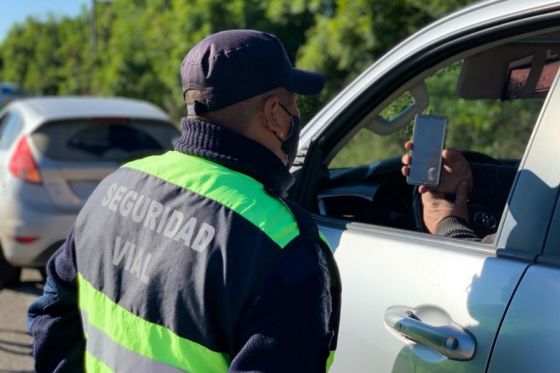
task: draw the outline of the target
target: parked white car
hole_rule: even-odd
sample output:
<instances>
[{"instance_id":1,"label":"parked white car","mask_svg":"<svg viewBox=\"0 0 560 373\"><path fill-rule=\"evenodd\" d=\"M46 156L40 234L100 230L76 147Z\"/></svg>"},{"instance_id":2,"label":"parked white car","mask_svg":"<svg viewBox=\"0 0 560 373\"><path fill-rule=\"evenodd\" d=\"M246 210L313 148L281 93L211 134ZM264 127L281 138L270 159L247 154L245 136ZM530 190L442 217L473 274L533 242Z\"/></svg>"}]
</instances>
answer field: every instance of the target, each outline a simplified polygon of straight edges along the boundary
<instances>
[{"instance_id":1,"label":"parked white car","mask_svg":"<svg viewBox=\"0 0 560 373\"><path fill-rule=\"evenodd\" d=\"M120 98L68 97L24 98L13 102L5 107L0 114L0 281L17 281L21 267L44 267L48 259L64 240L80 208L101 179L127 161L151 154L162 153L172 148L172 141L180 133L165 112L153 105L144 101Z\"/></svg>"},{"instance_id":2,"label":"parked white car","mask_svg":"<svg viewBox=\"0 0 560 373\"><path fill-rule=\"evenodd\" d=\"M560 345L560 165L560 88L556 78L560 60L560 1L512 0L480 2L427 26L379 59L333 100L302 131L298 161L293 171L298 179L291 196L314 213L320 228L332 245L341 274L343 290L339 343L332 372L558 372L560 356L555 347ZM413 117L419 113L445 115L448 120L447 145L463 150L473 170L474 186L469 202L470 222L480 237L488 237L485 243L430 235L424 231L417 194L400 173L403 142L411 138Z\"/></svg>"}]
</instances>

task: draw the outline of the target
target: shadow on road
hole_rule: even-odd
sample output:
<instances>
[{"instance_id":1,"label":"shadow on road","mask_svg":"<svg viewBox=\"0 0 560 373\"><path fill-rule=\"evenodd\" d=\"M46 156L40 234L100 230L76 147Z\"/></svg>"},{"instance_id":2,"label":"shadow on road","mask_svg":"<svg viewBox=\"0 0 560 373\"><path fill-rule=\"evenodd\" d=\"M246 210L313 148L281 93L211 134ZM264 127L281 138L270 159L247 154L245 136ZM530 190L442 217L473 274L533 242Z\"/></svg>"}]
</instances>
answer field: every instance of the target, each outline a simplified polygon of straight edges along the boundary
<instances>
[{"instance_id":1,"label":"shadow on road","mask_svg":"<svg viewBox=\"0 0 560 373\"><path fill-rule=\"evenodd\" d=\"M22 281L15 284L11 284L3 288L0 288L0 291L7 289L21 293L33 295L41 295L43 290L43 283L40 281ZM0 373L2 372L0 369Z\"/></svg>"},{"instance_id":2,"label":"shadow on road","mask_svg":"<svg viewBox=\"0 0 560 373\"><path fill-rule=\"evenodd\" d=\"M32 354L32 347L31 343L14 342L13 339L14 335L23 335L27 336L28 334L24 332L19 330L9 329L0 329L0 351L4 351L11 354L27 356Z\"/></svg>"}]
</instances>

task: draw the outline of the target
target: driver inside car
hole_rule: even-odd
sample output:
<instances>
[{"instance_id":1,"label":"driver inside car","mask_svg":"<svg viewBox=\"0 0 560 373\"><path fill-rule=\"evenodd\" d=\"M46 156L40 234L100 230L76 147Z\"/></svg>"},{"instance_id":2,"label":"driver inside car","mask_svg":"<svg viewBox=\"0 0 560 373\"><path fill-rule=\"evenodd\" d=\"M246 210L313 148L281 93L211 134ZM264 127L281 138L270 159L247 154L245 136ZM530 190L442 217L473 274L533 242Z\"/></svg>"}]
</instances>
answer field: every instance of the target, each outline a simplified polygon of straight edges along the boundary
<instances>
[{"instance_id":1,"label":"driver inside car","mask_svg":"<svg viewBox=\"0 0 560 373\"><path fill-rule=\"evenodd\" d=\"M419 186L418 191L421 195L423 222L428 232L432 234L447 237L475 241L492 242L494 237L493 233L485 237L479 237L469 223L468 200L473 184L473 180L471 168L465 157L458 151L454 149L443 149L442 154L443 163L440 183L437 188L431 188L424 185ZM403 165L401 171L404 177L408 175L411 158L409 154L403 154L402 159ZM411 140L404 144L405 149L409 151L414 147Z\"/></svg>"}]
</instances>

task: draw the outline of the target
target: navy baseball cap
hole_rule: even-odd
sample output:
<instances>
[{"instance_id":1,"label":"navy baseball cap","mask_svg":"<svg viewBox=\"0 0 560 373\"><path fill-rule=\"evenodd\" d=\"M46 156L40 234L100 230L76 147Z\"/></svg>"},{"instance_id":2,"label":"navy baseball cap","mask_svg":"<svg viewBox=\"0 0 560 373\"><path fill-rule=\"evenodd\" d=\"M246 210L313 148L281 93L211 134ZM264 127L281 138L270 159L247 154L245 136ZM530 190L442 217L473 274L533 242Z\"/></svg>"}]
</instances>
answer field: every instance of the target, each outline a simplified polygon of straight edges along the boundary
<instances>
[{"instance_id":1,"label":"navy baseball cap","mask_svg":"<svg viewBox=\"0 0 560 373\"><path fill-rule=\"evenodd\" d=\"M253 97L278 87L284 87L290 91L303 95L313 95L319 93L324 85L324 78L321 74L297 69L293 67L281 42L276 36L264 32L252 30L229 30L212 34L195 45L184 58L181 65L181 74L183 94L190 90L198 90L206 92L209 97L207 101L188 108L189 114L199 114L205 112L217 110Z\"/></svg>"}]
</instances>

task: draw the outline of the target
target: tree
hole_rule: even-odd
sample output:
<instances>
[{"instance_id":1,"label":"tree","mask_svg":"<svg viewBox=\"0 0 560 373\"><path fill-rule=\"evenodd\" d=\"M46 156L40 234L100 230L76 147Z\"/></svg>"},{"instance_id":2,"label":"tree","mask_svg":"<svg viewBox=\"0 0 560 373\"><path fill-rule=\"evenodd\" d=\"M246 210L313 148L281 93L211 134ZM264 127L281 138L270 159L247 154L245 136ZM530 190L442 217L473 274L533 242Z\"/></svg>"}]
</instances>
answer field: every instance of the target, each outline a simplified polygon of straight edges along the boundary
<instances>
[{"instance_id":1,"label":"tree","mask_svg":"<svg viewBox=\"0 0 560 373\"><path fill-rule=\"evenodd\" d=\"M452 1L434 0L337 0L332 10L317 14L314 26L308 30L306 43L301 47L297 62L303 67L321 72L327 76L327 85L318 100L309 103L307 117L311 115L391 47L403 40L421 27L464 5L474 2L473 0L458 0Z\"/></svg>"},{"instance_id":2,"label":"tree","mask_svg":"<svg viewBox=\"0 0 560 373\"><path fill-rule=\"evenodd\" d=\"M300 67L323 72L327 78L327 87L319 97L299 99L304 121L309 118L337 92L389 48L425 24L471 1L467 0L279 0L272 1L252 0L133 0L115 0L110 3L98 3L95 12L95 24L91 25L90 10L85 9L75 18L48 18L45 22L30 17L24 22L13 27L0 47L0 78L19 83L36 94L71 94L114 95L135 97L151 101L162 107L176 119L184 112L179 74L179 65L186 52L197 42L209 34L230 28L255 28L278 35L283 42L290 57ZM95 27L96 47L92 49L91 26Z\"/></svg>"}]
</instances>

